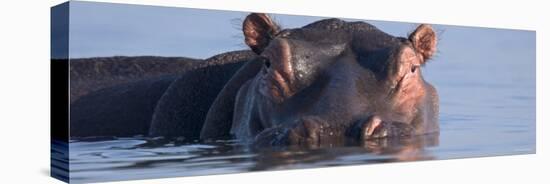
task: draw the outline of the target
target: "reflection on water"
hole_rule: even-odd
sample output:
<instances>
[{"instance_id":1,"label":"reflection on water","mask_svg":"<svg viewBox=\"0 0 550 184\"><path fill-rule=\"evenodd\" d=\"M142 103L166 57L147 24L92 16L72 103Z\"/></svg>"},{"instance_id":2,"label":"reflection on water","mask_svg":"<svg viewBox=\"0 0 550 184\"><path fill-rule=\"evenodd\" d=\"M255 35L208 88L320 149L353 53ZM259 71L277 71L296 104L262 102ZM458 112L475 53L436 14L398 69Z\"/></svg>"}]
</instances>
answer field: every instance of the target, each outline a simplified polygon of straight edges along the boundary
<instances>
[{"instance_id":1,"label":"reflection on water","mask_svg":"<svg viewBox=\"0 0 550 184\"><path fill-rule=\"evenodd\" d=\"M420 136L398 139L385 139L371 140L359 143L355 142L349 142L344 145L336 145L324 146L319 148L309 149L305 149L302 147L292 147L277 151L272 151L276 148L270 149L257 150L256 163L249 170L287 169L300 168L309 168L323 166L332 166L377 163L407 161L424 160L429 160L435 158L423 148L437 146L439 134L432 134L430 135Z\"/></svg>"},{"instance_id":2,"label":"reflection on water","mask_svg":"<svg viewBox=\"0 0 550 184\"><path fill-rule=\"evenodd\" d=\"M376 163L422 160L428 160L436 158L429 151L425 150L426 147L437 146L439 136L435 134L399 139L380 139L360 143L354 142L348 142L343 145L328 145L317 148L283 147L263 148L256 148L233 141L219 141L204 143L187 143L177 140L142 138L99 139L73 140L70 144L71 182L84 182L107 181L123 179L131 179L214 174L266 170L309 168L323 166L329 166Z\"/></svg>"}]
</instances>

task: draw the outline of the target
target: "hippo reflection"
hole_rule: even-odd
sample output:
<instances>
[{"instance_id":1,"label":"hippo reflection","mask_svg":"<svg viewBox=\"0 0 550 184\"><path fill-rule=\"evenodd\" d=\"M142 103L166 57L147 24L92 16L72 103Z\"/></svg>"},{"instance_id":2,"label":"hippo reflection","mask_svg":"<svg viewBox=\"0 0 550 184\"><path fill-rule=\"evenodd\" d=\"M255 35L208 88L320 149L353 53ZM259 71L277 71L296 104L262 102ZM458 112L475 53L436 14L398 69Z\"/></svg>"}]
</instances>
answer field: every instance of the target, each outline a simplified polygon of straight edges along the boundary
<instances>
[{"instance_id":1,"label":"hippo reflection","mask_svg":"<svg viewBox=\"0 0 550 184\"><path fill-rule=\"evenodd\" d=\"M345 165L354 164L377 163L398 162L424 160L431 160L436 158L424 148L439 146L439 138L438 134L427 134L423 135L397 138L383 138L366 140L359 142L354 141L346 143L345 146L330 147L326 145L312 149L304 149L300 146L290 146L280 150L267 149L255 150L257 154L256 163L250 170L259 170L278 169L282 168L287 169L297 167L315 167L321 165ZM276 149L279 147L272 147Z\"/></svg>"},{"instance_id":2,"label":"hippo reflection","mask_svg":"<svg viewBox=\"0 0 550 184\"><path fill-rule=\"evenodd\" d=\"M265 14L254 13L247 16L243 23L245 42L253 52L230 52L205 60L200 66L187 70L178 76L172 75L150 78L93 92L76 100L71 107L71 137L96 136L127 136L135 134L170 137L175 136L193 140L199 139L204 140L234 138L259 145L313 145L337 143L350 139L362 141L391 137L405 137L438 132L438 96L435 88L424 80L420 68L435 54L437 38L430 25L420 25L407 38L391 36L364 22L348 22L337 19L324 19L296 29L282 29ZM141 112L138 118L129 118L134 112ZM124 94L135 94L136 98L124 98ZM124 107L129 104L147 104L143 106ZM140 131L127 130L140 126ZM116 99L118 103L104 104ZM141 92L154 95L136 95Z\"/></svg>"}]
</instances>

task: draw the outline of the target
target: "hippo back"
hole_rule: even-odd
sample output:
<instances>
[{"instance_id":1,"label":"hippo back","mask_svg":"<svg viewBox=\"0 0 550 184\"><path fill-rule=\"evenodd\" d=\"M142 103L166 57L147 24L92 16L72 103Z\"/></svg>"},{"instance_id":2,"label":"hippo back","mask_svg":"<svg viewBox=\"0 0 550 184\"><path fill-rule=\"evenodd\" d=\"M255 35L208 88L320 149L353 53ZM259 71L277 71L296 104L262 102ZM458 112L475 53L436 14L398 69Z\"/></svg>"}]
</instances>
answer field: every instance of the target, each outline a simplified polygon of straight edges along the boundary
<instances>
[{"instance_id":1,"label":"hippo back","mask_svg":"<svg viewBox=\"0 0 550 184\"><path fill-rule=\"evenodd\" d=\"M86 63L82 62L74 66L75 72L80 75L81 81L77 76L74 82L85 84L85 79L96 81L97 85L84 85L79 92L74 94L75 98L71 105L71 137L108 136L160 135L167 136L183 136L190 131L201 132L193 128L202 126L207 109L221 89L236 71L255 54L248 51L236 51L222 54L203 60L194 60L190 64L188 61L166 58L159 60L153 58L137 60L111 59L107 61L95 61ZM89 73L98 80L82 77L87 73ZM94 76L103 71L107 74L104 76ZM186 122L197 122L192 124Z\"/></svg>"}]
</instances>

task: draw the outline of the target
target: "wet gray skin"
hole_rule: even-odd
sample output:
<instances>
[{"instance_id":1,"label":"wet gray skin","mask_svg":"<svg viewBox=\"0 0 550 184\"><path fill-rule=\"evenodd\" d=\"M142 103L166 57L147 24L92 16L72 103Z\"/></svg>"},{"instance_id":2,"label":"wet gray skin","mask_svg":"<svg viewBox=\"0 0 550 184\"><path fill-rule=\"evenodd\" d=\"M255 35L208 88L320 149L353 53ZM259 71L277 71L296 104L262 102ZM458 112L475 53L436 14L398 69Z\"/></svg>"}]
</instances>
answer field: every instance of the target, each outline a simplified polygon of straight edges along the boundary
<instances>
[{"instance_id":1,"label":"wet gray skin","mask_svg":"<svg viewBox=\"0 0 550 184\"><path fill-rule=\"evenodd\" d=\"M411 136L438 132L438 96L435 88L422 78L421 68L436 51L436 34L429 25L421 25L406 38L391 36L364 22L347 22L337 19L326 19L296 29L280 29L266 14L249 14L242 25L246 44L259 56L257 60L263 62L263 66L255 76L244 83L237 92L230 134L239 139L253 142L260 145L312 145L337 143L350 138L361 141L380 138Z\"/></svg>"}]
</instances>

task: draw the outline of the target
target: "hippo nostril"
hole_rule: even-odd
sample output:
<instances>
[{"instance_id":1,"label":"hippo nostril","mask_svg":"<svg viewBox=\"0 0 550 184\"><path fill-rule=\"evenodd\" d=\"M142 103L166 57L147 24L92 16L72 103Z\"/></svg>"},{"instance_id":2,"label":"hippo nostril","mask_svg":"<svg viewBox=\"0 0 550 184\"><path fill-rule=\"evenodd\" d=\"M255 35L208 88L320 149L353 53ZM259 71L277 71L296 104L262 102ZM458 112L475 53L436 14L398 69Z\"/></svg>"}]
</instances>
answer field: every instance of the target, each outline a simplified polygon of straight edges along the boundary
<instances>
[{"instance_id":1,"label":"hippo nostril","mask_svg":"<svg viewBox=\"0 0 550 184\"><path fill-rule=\"evenodd\" d=\"M269 69L271 65L271 63L269 59L265 57L261 57L260 59L264 64L265 67Z\"/></svg>"}]
</instances>

